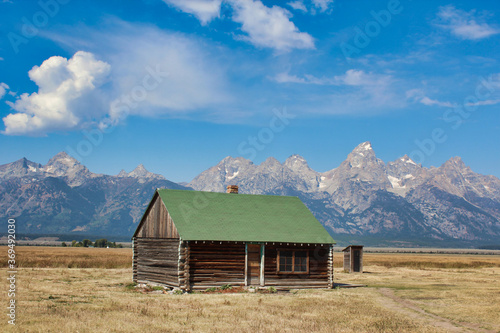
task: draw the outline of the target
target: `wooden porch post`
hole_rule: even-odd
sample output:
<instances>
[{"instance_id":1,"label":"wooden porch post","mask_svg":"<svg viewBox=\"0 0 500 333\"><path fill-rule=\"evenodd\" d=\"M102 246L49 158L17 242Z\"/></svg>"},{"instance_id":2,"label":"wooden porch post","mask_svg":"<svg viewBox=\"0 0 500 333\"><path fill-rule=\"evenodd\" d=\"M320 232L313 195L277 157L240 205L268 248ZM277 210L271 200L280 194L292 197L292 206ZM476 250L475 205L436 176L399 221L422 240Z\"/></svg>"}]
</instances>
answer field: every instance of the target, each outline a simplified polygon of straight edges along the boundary
<instances>
[{"instance_id":1,"label":"wooden porch post","mask_svg":"<svg viewBox=\"0 0 500 333\"><path fill-rule=\"evenodd\" d=\"M248 247L246 242L245 244L245 259L244 276L244 280L245 286L248 286Z\"/></svg>"},{"instance_id":2,"label":"wooden porch post","mask_svg":"<svg viewBox=\"0 0 500 333\"><path fill-rule=\"evenodd\" d=\"M261 250L260 269L260 285L263 286L265 285L264 276L265 257L265 244L261 244Z\"/></svg>"}]
</instances>

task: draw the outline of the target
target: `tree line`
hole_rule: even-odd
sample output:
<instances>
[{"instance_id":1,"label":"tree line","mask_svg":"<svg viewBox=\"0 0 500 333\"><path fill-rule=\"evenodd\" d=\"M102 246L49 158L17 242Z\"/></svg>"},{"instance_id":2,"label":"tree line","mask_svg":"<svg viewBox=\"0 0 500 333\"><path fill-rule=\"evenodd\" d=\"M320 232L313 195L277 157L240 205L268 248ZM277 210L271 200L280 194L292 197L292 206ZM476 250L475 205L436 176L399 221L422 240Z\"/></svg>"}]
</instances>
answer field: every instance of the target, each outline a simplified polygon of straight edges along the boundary
<instances>
[{"instance_id":1,"label":"tree line","mask_svg":"<svg viewBox=\"0 0 500 333\"><path fill-rule=\"evenodd\" d=\"M81 241L72 240L71 244L67 244L66 242L62 242L61 245L63 247L87 247L106 248L123 248L122 244L116 244L116 242L110 242L106 239L98 239L94 242L88 239L84 239Z\"/></svg>"}]
</instances>

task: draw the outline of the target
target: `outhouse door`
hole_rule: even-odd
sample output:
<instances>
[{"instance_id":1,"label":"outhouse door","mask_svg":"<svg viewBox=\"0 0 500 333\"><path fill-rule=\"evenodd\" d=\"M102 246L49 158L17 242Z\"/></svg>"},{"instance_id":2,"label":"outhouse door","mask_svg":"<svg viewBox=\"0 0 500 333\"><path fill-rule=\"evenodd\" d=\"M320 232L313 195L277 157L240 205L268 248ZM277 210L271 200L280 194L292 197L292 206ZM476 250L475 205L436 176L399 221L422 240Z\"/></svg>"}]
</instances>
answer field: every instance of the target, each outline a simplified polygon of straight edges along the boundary
<instances>
[{"instance_id":1,"label":"outhouse door","mask_svg":"<svg viewBox=\"0 0 500 333\"><path fill-rule=\"evenodd\" d=\"M353 250L353 271L356 272L360 272L360 250Z\"/></svg>"}]
</instances>

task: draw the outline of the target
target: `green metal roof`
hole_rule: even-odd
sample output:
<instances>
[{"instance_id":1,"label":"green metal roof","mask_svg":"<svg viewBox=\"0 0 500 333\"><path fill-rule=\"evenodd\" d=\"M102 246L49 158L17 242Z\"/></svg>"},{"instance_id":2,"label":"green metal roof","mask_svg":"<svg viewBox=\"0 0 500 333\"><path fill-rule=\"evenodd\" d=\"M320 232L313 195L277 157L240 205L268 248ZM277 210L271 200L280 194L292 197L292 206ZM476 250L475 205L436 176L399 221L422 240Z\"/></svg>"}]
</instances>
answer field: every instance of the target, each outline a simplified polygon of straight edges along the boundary
<instances>
[{"instance_id":1,"label":"green metal roof","mask_svg":"<svg viewBox=\"0 0 500 333\"><path fill-rule=\"evenodd\" d=\"M157 191L172 218L182 240L236 241L259 242L314 243L331 244L336 243L326 230L303 203L299 198L287 196L236 194L166 189L158 189Z\"/></svg>"}]
</instances>

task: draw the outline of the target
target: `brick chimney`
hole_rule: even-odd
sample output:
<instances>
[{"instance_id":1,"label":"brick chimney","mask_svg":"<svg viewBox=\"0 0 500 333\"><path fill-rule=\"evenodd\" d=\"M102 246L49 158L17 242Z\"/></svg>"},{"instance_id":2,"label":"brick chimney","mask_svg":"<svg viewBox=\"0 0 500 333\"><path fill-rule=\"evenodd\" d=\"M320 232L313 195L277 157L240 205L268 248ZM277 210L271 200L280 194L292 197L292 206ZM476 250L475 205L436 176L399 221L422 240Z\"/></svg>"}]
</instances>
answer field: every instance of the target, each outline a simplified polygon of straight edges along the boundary
<instances>
[{"instance_id":1,"label":"brick chimney","mask_svg":"<svg viewBox=\"0 0 500 333\"><path fill-rule=\"evenodd\" d=\"M228 185L227 187L227 191L225 192L230 193L238 194L238 186L236 185Z\"/></svg>"}]
</instances>

